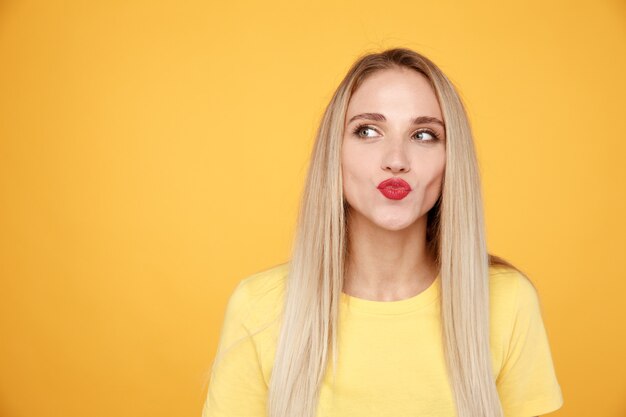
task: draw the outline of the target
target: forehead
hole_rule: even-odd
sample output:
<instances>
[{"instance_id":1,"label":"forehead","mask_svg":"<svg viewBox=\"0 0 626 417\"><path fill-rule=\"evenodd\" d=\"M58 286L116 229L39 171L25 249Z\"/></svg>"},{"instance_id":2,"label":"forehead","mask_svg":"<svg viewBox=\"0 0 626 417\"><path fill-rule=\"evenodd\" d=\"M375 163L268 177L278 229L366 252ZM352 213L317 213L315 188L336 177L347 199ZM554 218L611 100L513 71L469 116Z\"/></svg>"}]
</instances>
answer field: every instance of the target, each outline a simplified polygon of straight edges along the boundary
<instances>
[{"instance_id":1,"label":"forehead","mask_svg":"<svg viewBox=\"0 0 626 417\"><path fill-rule=\"evenodd\" d=\"M366 78L353 94L350 100L347 111L347 121L353 115L363 112L378 112L390 117L405 117L412 118L423 115L441 118L441 111L436 95L427 78L422 74L414 70L402 67L377 71Z\"/></svg>"}]
</instances>

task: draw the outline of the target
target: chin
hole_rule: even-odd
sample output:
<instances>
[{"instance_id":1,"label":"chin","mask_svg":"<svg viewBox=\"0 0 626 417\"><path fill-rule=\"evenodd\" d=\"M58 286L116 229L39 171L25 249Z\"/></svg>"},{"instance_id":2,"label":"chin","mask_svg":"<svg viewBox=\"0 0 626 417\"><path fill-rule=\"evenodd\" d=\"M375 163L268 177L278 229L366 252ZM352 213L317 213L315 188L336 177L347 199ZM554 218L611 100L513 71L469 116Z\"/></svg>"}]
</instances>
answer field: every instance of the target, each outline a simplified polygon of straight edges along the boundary
<instances>
[{"instance_id":1,"label":"chin","mask_svg":"<svg viewBox=\"0 0 626 417\"><path fill-rule=\"evenodd\" d=\"M375 221L373 222L379 227L391 231L397 231L405 229L412 225L415 222L410 219L388 219L384 220Z\"/></svg>"}]
</instances>

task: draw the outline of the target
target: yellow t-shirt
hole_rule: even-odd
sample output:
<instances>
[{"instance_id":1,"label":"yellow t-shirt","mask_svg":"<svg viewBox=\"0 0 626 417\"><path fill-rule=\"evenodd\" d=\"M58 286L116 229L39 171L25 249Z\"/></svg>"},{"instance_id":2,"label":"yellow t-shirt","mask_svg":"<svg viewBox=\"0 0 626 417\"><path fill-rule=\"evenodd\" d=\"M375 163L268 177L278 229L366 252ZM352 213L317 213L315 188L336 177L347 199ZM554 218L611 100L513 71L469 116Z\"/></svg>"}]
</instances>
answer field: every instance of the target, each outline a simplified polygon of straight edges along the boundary
<instances>
[{"instance_id":1,"label":"yellow t-shirt","mask_svg":"<svg viewBox=\"0 0 626 417\"><path fill-rule=\"evenodd\" d=\"M335 385L332 385L332 371L328 370L321 389L317 412L317 417L415 417L456 417L451 387L446 374L440 326L440 276L429 287L412 298L391 302L367 300L341 294L338 355ZM281 310L288 268L287 262L242 279L229 299L203 410L202 417L266 417L267 394L279 328L277 318ZM528 279L516 271L500 266L490 266L491 349L497 389L506 417L533 417L557 410L563 403L561 389L556 377L537 292Z\"/></svg>"}]
</instances>

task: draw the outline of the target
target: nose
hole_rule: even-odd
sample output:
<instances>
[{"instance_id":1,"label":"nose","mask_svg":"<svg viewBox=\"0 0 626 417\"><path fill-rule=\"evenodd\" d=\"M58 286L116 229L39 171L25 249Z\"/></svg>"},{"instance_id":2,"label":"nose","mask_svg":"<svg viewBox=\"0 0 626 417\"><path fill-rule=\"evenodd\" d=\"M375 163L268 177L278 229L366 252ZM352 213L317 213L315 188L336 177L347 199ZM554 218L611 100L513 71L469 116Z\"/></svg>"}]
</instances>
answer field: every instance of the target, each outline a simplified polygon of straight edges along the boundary
<instances>
[{"instance_id":1,"label":"nose","mask_svg":"<svg viewBox=\"0 0 626 417\"><path fill-rule=\"evenodd\" d=\"M385 146L381 167L384 171L390 171L394 173L401 172L408 172L410 169L410 161L406 151L404 141L400 140L395 141L390 139Z\"/></svg>"}]
</instances>

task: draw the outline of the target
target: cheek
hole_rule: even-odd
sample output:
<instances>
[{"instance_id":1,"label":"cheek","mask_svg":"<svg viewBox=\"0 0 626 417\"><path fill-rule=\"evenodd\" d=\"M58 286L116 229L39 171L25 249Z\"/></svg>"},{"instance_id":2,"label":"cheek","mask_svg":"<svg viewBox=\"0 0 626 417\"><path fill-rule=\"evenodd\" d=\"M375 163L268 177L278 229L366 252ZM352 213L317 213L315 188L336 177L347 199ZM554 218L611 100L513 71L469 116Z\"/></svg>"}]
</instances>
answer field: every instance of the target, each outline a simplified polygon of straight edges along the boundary
<instances>
[{"instance_id":1,"label":"cheek","mask_svg":"<svg viewBox=\"0 0 626 417\"><path fill-rule=\"evenodd\" d=\"M359 154L358 149L354 148L348 143L342 148L341 159L342 173L344 181L344 185L347 183L354 183L358 182L362 176L361 169L368 164L363 160L364 155Z\"/></svg>"},{"instance_id":2,"label":"cheek","mask_svg":"<svg viewBox=\"0 0 626 417\"><path fill-rule=\"evenodd\" d=\"M343 191L346 198L350 200L355 194L359 188L359 184L360 180L358 172L358 166L354 166L349 163L342 164L343 187Z\"/></svg>"},{"instance_id":3,"label":"cheek","mask_svg":"<svg viewBox=\"0 0 626 417\"><path fill-rule=\"evenodd\" d=\"M347 148L342 154L341 167L344 198L352 205L358 205L359 195L368 185L368 173L369 162L365 161L362 154L360 155L352 149Z\"/></svg>"},{"instance_id":4,"label":"cheek","mask_svg":"<svg viewBox=\"0 0 626 417\"><path fill-rule=\"evenodd\" d=\"M428 178L424 183L425 196L424 197L426 204L434 203L439 196L445 171L445 154L443 157L428 166L427 172L424 173L422 178Z\"/></svg>"}]
</instances>

